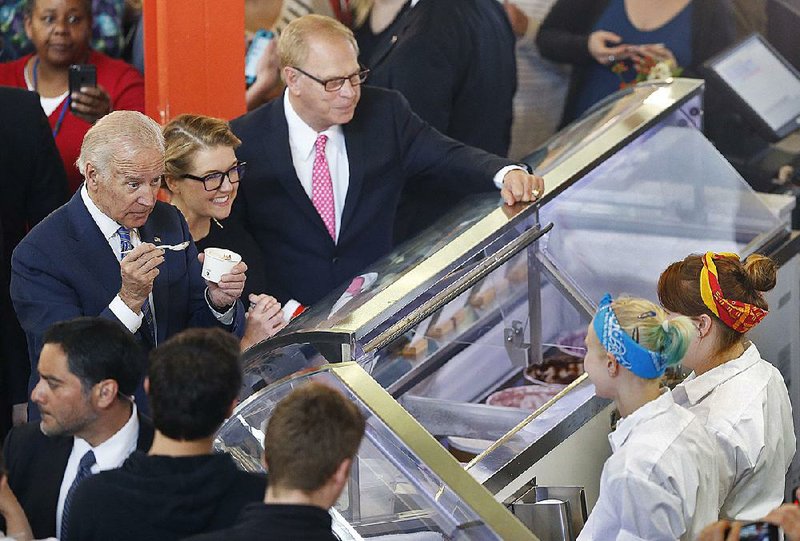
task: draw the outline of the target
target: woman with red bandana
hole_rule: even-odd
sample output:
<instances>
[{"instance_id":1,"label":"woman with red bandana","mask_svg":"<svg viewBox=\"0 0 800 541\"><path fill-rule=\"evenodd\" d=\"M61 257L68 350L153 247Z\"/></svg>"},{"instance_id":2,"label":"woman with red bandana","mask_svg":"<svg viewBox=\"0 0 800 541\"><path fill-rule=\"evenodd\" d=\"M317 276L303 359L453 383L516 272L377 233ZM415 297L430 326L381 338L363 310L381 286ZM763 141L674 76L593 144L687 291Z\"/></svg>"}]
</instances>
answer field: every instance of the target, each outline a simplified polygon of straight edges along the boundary
<instances>
[{"instance_id":1,"label":"woman with red bandana","mask_svg":"<svg viewBox=\"0 0 800 541\"><path fill-rule=\"evenodd\" d=\"M736 254L710 253L692 255L670 265L660 276L657 293L662 304L669 312L691 317L699 333L690 345L682 363L693 372L673 390L675 401L695 414L715 439L719 450L717 461L720 469L720 516L727 519L758 520L783 502L785 475L794 455L796 445L791 406L783 377L774 366L762 358L754 344L747 339L746 333L766 317L768 306L762 293L775 287L778 267L768 257L753 254L742 263Z\"/></svg>"},{"instance_id":2,"label":"woman with red bandana","mask_svg":"<svg viewBox=\"0 0 800 541\"><path fill-rule=\"evenodd\" d=\"M25 30L35 47L35 52L12 62L0 64L0 85L24 88L40 93L42 106L49 119L55 140L68 175L71 191L75 192L83 180L75 164L84 135L93 123L113 110L129 110L144 111L144 89L142 77L132 66L92 50L90 46L92 15L90 0L32 0L26 5ZM97 87L84 87L70 95L68 89L69 66L73 64L93 64L97 72Z\"/></svg>"}]
</instances>

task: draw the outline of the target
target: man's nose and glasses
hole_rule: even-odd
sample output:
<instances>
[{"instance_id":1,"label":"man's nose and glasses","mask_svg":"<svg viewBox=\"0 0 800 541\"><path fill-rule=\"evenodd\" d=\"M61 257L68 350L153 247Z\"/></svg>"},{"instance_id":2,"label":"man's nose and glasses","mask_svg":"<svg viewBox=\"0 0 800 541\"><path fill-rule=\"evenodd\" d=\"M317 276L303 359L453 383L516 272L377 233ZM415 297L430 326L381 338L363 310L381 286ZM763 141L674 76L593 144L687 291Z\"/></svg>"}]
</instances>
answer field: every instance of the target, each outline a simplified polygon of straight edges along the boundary
<instances>
[{"instance_id":1,"label":"man's nose and glasses","mask_svg":"<svg viewBox=\"0 0 800 541\"><path fill-rule=\"evenodd\" d=\"M370 71L369 69L363 67L353 74L343 77L336 77L324 80L314 76L298 67L292 67L297 71L322 85L327 92L336 92L342 89L345 83L349 81L350 85L353 87L359 86L365 82Z\"/></svg>"}]
</instances>

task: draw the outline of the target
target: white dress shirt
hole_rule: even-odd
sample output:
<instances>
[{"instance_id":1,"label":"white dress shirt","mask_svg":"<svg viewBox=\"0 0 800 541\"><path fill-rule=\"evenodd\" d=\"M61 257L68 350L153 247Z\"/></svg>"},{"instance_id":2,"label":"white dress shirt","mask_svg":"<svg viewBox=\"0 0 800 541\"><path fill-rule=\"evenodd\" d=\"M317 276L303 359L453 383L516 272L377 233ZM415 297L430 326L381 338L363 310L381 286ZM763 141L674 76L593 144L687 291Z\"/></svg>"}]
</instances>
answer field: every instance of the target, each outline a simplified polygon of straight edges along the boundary
<instances>
[{"instance_id":1,"label":"white dress shirt","mask_svg":"<svg viewBox=\"0 0 800 541\"><path fill-rule=\"evenodd\" d=\"M118 231L121 225L103 213L90 198L84 182L80 190L81 197L84 204L114 253L117 260L121 259L121 241ZM143 318L143 312L136 313L127 306L117 294L109 305L109 309L126 328L132 333L136 333L142 324ZM230 325L234 321L236 303L223 313L219 312L212 307L206 289L205 298L210 310L217 320L226 325ZM148 296L154 329L157 329L157 317L152 290ZM131 243L134 248L141 244L138 228L132 228L130 231Z\"/></svg>"},{"instance_id":2,"label":"white dress shirt","mask_svg":"<svg viewBox=\"0 0 800 541\"><path fill-rule=\"evenodd\" d=\"M601 476L599 498L577 540L582 541L644 540L649 541L695 540L702 528L718 519L718 473L715 464L715 447L712 439L695 416L675 403L671 394L666 390L659 398L648 403L618 422L616 430L608 436L613 453L605 463Z\"/></svg>"},{"instance_id":3,"label":"white dress shirt","mask_svg":"<svg viewBox=\"0 0 800 541\"><path fill-rule=\"evenodd\" d=\"M292 106L289 97L289 92L284 92L284 109L288 127L289 141L293 164L299 180L308 197L312 197L312 171L315 158L315 143L318 136L323 134L328 137L325 152L333 185L336 236L335 241L339 238L342 216L349 183L349 163L344 135L341 125L335 125L322 132L316 132L301 119Z\"/></svg>"},{"instance_id":4,"label":"white dress shirt","mask_svg":"<svg viewBox=\"0 0 800 541\"><path fill-rule=\"evenodd\" d=\"M783 502L785 486L785 475L795 453L796 444L791 406L783 377L773 365L762 359L755 345L751 344L739 358L729 361L699 376L693 373L674 390L675 401L695 414L715 439L718 447L718 465L720 469L720 517L748 521L760 519Z\"/></svg>"},{"instance_id":5,"label":"white dress shirt","mask_svg":"<svg viewBox=\"0 0 800 541\"><path fill-rule=\"evenodd\" d=\"M288 128L289 142L294 168L298 178L308 197L312 198L312 173L315 156L315 143L318 136L323 133L328 136L325 153L328 164L333 186L336 237L334 241L338 242L343 211L349 185L349 162L344 134L341 125L335 125L321 132L317 132L303 121L294 109L289 98L289 93L285 92L283 97L284 103L284 110ZM501 169L494 175L493 179L495 186L501 189L505 175L512 170L525 170L517 165L509 165Z\"/></svg>"},{"instance_id":6,"label":"white dress shirt","mask_svg":"<svg viewBox=\"0 0 800 541\"><path fill-rule=\"evenodd\" d=\"M139 433L140 424L138 419L137 408L133 403L131 416L124 426L108 439L93 449L88 442L75 436L74 441L61 484L57 508L56 525L56 531L60 533L64 503L69 490L77 474L81 458L91 449L94 453L96 462L91 468L92 474L113 469L119 468L131 453L136 449Z\"/></svg>"}]
</instances>

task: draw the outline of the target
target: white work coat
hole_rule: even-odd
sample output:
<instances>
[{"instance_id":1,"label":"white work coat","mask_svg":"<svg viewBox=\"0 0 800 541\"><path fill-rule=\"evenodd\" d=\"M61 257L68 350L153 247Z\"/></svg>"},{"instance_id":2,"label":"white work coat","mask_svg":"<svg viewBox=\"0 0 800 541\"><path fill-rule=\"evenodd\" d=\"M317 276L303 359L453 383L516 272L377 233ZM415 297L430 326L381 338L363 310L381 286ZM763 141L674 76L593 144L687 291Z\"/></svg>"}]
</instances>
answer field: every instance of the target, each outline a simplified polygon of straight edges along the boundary
<instances>
[{"instance_id":1,"label":"white work coat","mask_svg":"<svg viewBox=\"0 0 800 541\"><path fill-rule=\"evenodd\" d=\"M773 365L762 359L755 345L751 344L739 358L729 361L699 376L693 373L673 391L675 401L695 414L716 441L718 448L718 465L720 469L720 514L722 518L750 521L759 519L783 503L785 487L785 475L795 453L796 446L791 405L783 377Z\"/></svg>"},{"instance_id":2,"label":"white work coat","mask_svg":"<svg viewBox=\"0 0 800 541\"><path fill-rule=\"evenodd\" d=\"M578 537L578 541L607 541L620 540L673 541L677 539L694 541L702 528L718 518L718 474L715 462L716 449L712 439L694 415L675 404L670 391L665 391L659 398L646 404L620 421L609 437L613 454L605 463L601 476L599 498L586 524Z\"/></svg>"}]
</instances>

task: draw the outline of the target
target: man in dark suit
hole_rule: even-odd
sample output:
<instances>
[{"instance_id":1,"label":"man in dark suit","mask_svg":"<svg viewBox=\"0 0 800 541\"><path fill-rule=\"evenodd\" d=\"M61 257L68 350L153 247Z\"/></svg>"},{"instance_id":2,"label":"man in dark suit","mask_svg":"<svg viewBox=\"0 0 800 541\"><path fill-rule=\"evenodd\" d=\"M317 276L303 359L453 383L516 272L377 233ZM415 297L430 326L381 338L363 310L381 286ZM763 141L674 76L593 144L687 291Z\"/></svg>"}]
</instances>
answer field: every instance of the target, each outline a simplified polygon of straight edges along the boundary
<instances>
[{"instance_id":1,"label":"man in dark suit","mask_svg":"<svg viewBox=\"0 0 800 541\"><path fill-rule=\"evenodd\" d=\"M35 93L16 88L0 87L0 161L0 213L2 224L3 249L0 253L5 277L6 297L12 251L28 231L51 212L68 200L68 185L62 162L54 142L51 129ZM0 439L10 427L10 407L14 405L14 423L24 422L27 415L25 408L27 401L30 366L24 334L9 301L2 314L0 335L3 363L0 376Z\"/></svg>"},{"instance_id":2,"label":"man in dark suit","mask_svg":"<svg viewBox=\"0 0 800 541\"><path fill-rule=\"evenodd\" d=\"M224 325L240 335L244 325L244 310L238 299L244 287L246 264L239 263L217 283L203 280L195 246L184 218L176 208L155 200L164 170L164 141L158 124L140 113L131 111L115 111L97 122L85 135L78 164L87 181L70 201L34 228L15 249L12 259L11 295L18 318L26 334L34 375L44 330L53 323L84 315L98 316L120 322L140 339L149 348L188 327ZM161 249L158 245L180 245L186 248L175 251ZM36 383L31 377L30 388Z\"/></svg>"},{"instance_id":3,"label":"man in dark suit","mask_svg":"<svg viewBox=\"0 0 800 541\"><path fill-rule=\"evenodd\" d=\"M543 180L509 161L448 139L409 110L408 103L396 92L360 86L366 76L357 63L357 47L351 31L333 19L310 14L295 20L286 27L278 44L283 76L288 88L283 96L232 122L232 128L243 142L237 151L239 158L248 162L248 172L234 204L234 214L255 237L268 259L267 289L282 302L292 298L306 305L314 303L391 249L394 218L400 194L407 179L425 173L437 179L438 184L465 193L484 191L497 187L507 204L532 201L544 192Z\"/></svg>"},{"instance_id":4,"label":"man in dark suit","mask_svg":"<svg viewBox=\"0 0 800 541\"><path fill-rule=\"evenodd\" d=\"M376 44L369 20L354 32L360 46L362 63L371 70L369 84L399 91L407 100L415 113L442 133L465 144L502 156L507 156L510 143L513 99L517 84L515 53L516 40L501 3L496 0L420 0L405 4L389 27L378 35ZM395 225L395 240L402 241L427 228L462 199L463 193L431 186L435 180L427 176L412 179L404 188Z\"/></svg>"},{"instance_id":5,"label":"man in dark suit","mask_svg":"<svg viewBox=\"0 0 800 541\"><path fill-rule=\"evenodd\" d=\"M60 533L65 509L71 506L70 491L88 474L119 467L134 449L149 450L153 437L153 425L138 413L132 396L144 373L146 358L143 348L119 323L100 318L80 318L53 325L43 336L44 345L38 367L40 379L33 392L33 399L43 414L41 422L32 422L12 429L5 442L4 453L9 485L19 500L30 522L35 538L55 537ZM92 460L85 458L91 453Z\"/></svg>"}]
</instances>

